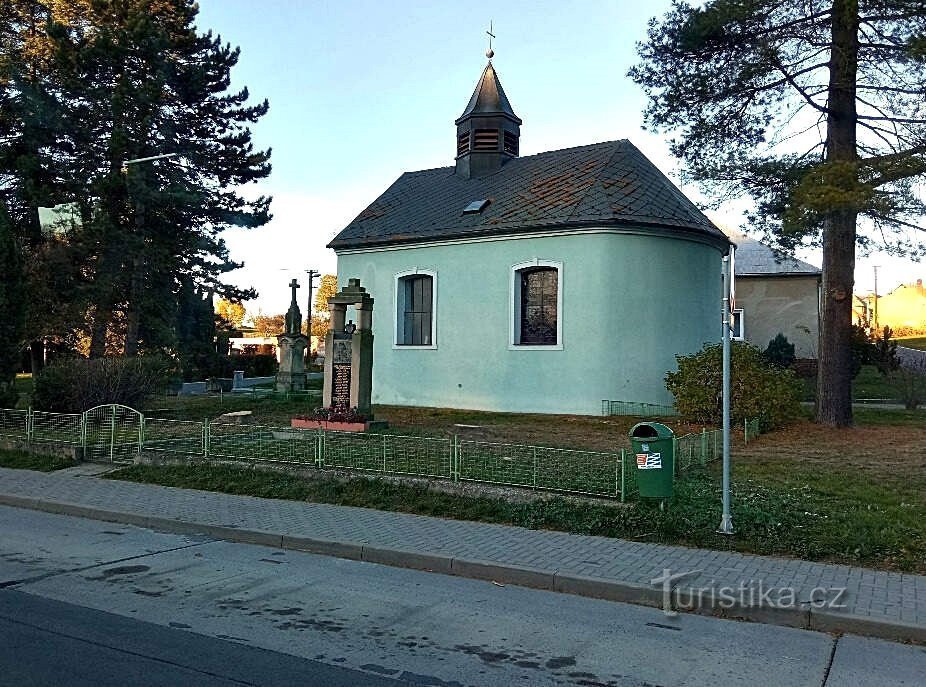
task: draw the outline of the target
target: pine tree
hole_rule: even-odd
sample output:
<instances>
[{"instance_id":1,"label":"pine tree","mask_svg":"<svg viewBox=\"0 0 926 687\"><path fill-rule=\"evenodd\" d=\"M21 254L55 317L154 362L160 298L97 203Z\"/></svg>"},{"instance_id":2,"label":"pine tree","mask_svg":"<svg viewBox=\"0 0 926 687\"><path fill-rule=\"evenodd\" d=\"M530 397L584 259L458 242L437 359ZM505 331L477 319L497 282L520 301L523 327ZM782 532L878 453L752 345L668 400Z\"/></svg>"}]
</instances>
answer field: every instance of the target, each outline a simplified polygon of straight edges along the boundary
<instances>
[{"instance_id":1,"label":"pine tree","mask_svg":"<svg viewBox=\"0 0 926 687\"><path fill-rule=\"evenodd\" d=\"M756 202L752 222L783 249L792 249L806 239L823 245L822 331L819 349L818 422L836 426L851 425L851 313L856 245L871 246L882 236L892 252L918 253L924 249L919 219L925 208L915 184L926 172L926 5L920 0L815 0L786 4L773 0L711 0L699 8L678 0L669 14L651 23L648 41L638 46L642 62L629 73L650 97L645 119L655 129L673 132L672 151L684 161L686 172L718 200L746 193Z\"/></svg>"},{"instance_id":2,"label":"pine tree","mask_svg":"<svg viewBox=\"0 0 926 687\"><path fill-rule=\"evenodd\" d=\"M45 338L59 339L69 331L76 315L83 309L80 305L80 256L58 236L42 233L37 208L75 200L78 187L70 168L73 157L73 142L62 105L62 65L56 61L56 37L68 32L70 24L82 21L89 9L88 0L8 0L0 6L0 114L0 194L9 211L14 232L27 257L26 290L29 294L26 315L26 336L32 343L33 370L37 372L44 357Z\"/></svg>"},{"instance_id":3,"label":"pine tree","mask_svg":"<svg viewBox=\"0 0 926 687\"><path fill-rule=\"evenodd\" d=\"M269 221L269 197L245 200L236 188L266 177L270 173L269 151L254 151L249 127L267 112L267 102L248 106L248 91L229 92L230 73L240 54L210 34L200 35L195 29L196 4L190 0L96 0L89 21L59 43L58 51L73 66L65 89L70 120L77 123L77 166L93 210L83 240L87 246L93 280L90 334L90 357L102 356L112 324L122 318L126 327L124 353L132 355L142 348L164 348L176 316L164 303L176 304L183 278L191 278L197 287L234 299L254 297L254 292L223 285L221 275L241 265L232 261L220 233L230 226L257 227ZM128 160L173 153L172 159L125 165Z\"/></svg>"},{"instance_id":4,"label":"pine tree","mask_svg":"<svg viewBox=\"0 0 926 687\"><path fill-rule=\"evenodd\" d=\"M0 339L0 407L7 408L15 406L18 396L15 386L15 377L20 365L23 343L24 321L25 315L21 256L10 218L4 205L0 203L0 274L4 275L0 283L0 322L3 322L3 335Z\"/></svg>"}]
</instances>

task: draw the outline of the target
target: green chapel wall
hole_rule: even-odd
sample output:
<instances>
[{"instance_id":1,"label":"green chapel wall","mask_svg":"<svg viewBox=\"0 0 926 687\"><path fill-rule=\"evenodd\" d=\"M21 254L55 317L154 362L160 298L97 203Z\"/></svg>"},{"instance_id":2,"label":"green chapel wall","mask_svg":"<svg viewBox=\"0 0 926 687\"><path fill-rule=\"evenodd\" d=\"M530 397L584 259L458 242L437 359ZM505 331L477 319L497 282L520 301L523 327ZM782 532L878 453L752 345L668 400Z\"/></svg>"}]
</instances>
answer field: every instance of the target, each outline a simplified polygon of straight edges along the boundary
<instances>
[{"instance_id":1,"label":"green chapel wall","mask_svg":"<svg viewBox=\"0 0 926 687\"><path fill-rule=\"evenodd\" d=\"M599 414L602 399L671 403L663 382L666 372L676 368L675 355L695 352L706 342L720 339L721 254L718 248L695 241L655 235L585 231L576 234L448 244L338 255L339 286L355 276L374 298L373 403L520 412ZM562 350L510 350L510 282L512 265L537 259L563 263ZM436 350L394 347L395 275L412 270L437 272Z\"/></svg>"}]
</instances>

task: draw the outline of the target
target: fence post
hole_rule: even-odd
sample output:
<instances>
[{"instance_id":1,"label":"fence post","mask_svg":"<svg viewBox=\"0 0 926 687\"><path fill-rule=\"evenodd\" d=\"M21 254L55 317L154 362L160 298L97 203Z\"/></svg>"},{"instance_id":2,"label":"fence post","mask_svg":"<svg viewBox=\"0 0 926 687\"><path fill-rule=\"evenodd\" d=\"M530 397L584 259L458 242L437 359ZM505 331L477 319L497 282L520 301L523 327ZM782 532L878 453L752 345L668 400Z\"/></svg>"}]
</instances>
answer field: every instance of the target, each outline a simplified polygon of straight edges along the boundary
<instances>
[{"instance_id":1,"label":"fence post","mask_svg":"<svg viewBox=\"0 0 926 687\"><path fill-rule=\"evenodd\" d=\"M622 503L626 501L626 452L622 447L621 452L620 493L620 500Z\"/></svg>"},{"instance_id":2,"label":"fence post","mask_svg":"<svg viewBox=\"0 0 926 687\"><path fill-rule=\"evenodd\" d=\"M533 456L533 481L532 479L533 486L536 490L537 485L538 465L537 452L537 448L533 446L532 450Z\"/></svg>"},{"instance_id":3,"label":"fence post","mask_svg":"<svg viewBox=\"0 0 926 687\"><path fill-rule=\"evenodd\" d=\"M702 465L704 465L706 460L707 446L707 438L706 429L702 428L701 438L700 455L700 460Z\"/></svg>"},{"instance_id":4,"label":"fence post","mask_svg":"<svg viewBox=\"0 0 926 687\"><path fill-rule=\"evenodd\" d=\"M203 420L202 436L203 454L204 460L208 460L210 451L210 436L211 432L210 423L208 418Z\"/></svg>"},{"instance_id":5,"label":"fence post","mask_svg":"<svg viewBox=\"0 0 926 687\"><path fill-rule=\"evenodd\" d=\"M461 453L460 449L459 438L457 434L454 434L452 440L452 458L451 456L452 465L451 470L454 482L458 482L460 479L461 465Z\"/></svg>"},{"instance_id":6,"label":"fence post","mask_svg":"<svg viewBox=\"0 0 926 687\"><path fill-rule=\"evenodd\" d=\"M27 444L31 444L33 440L34 430L34 419L32 407L30 406L27 410L25 427L26 437Z\"/></svg>"},{"instance_id":7,"label":"fence post","mask_svg":"<svg viewBox=\"0 0 926 687\"><path fill-rule=\"evenodd\" d=\"M325 435L324 430L321 426L317 429L316 452L316 465L320 470L324 465L324 449Z\"/></svg>"},{"instance_id":8,"label":"fence post","mask_svg":"<svg viewBox=\"0 0 926 687\"><path fill-rule=\"evenodd\" d=\"M382 436L383 460L383 473L386 473L387 469L387 435L383 434Z\"/></svg>"}]
</instances>

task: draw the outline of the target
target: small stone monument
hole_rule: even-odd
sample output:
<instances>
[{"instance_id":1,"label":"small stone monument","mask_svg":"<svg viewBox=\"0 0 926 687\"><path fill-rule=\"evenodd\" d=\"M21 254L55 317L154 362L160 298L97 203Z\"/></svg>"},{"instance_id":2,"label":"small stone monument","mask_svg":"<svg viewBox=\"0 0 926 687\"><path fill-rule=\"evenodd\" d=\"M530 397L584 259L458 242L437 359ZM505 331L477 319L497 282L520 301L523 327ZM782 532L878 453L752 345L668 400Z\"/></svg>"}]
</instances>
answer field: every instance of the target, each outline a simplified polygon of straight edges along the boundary
<instances>
[{"instance_id":1,"label":"small stone monument","mask_svg":"<svg viewBox=\"0 0 926 687\"><path fill-rule=\"evenodd\" d=\"M373 349L372 317L373 299L360 284L360 279L349 279L347 286L328 299L330 315L330 328L325 341L325 351L323 401L325 408L343 408L354 409L368 420L372 420L371 397ZM345 322L347 305L354 305L359 322Z\"/></svg>"},{"instance_id":2,"label":"small stone monument","mask_svg":"<svg viewBox=\"0 0 926 687\"><path fill-rule=\"evenodd\" d=\"M302 316L296 300L296 291L300 286L294 278L289 285L292 290L292 297L291 304L285 318L285 332L277 337L280 354L280 362L276 380L276 391L300 391L306 388L305 353L309 339L301 333Z\"/></svg>"}]
</instances>

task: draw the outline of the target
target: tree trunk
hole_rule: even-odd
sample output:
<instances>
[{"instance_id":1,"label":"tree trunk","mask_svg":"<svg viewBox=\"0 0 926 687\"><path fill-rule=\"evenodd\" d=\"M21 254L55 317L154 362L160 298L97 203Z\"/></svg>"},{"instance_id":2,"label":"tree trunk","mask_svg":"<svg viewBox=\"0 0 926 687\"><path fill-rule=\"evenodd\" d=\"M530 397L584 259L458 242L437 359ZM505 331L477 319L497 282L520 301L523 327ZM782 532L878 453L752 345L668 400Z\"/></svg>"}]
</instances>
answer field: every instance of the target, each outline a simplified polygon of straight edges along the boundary
<instances>
[{"instance_id":1,"label":"tree trunk","mask_svg":"<svg viewBox=\"0 0 926 687\"><path fill-rule=\"evenodd\" d=\"M34 376L43 370L45 363L45 345L43 340L39 339L30 342L30 364L31 372Z\"/></svg>"},{"instance_id":2,"label":"tree trunk","mask_svg":"<svg viewBox=\"0 0 926 687\"><path fill-rule=\"evenodd\" d=\"M822 324L820 339L817 390L817 421L823 424L839 427L850 426L852 422L851 306L853 297L857 211L850 198L856 172L852 166L857 159L856 132L857 121L856 96L859 21L857 0L835 0L833 5L831 54L829 69L826 162L828 166L824 184L841 186L845 194L844 204L828 213L824 221L823 238L823 267Z\"/></svg>"},{"instance_id":3,"label":"tree trunk","mask_svg":"<svg viewBox=\"0 0 926 687\"><path fill-rule=\"evenodd\" d=\"M124 355L130 357L136 356L138 352L141 324L141 303L144 279L142 272L141 258L135 257L132 264L132 274L130 286L130 292L126 314L126 335L124 347Z\"/></svg>"},{"instance_id":4,"label":"tree trunk","mask_svg":"<svg viewBox=\"0 0 926 687\"><path fill-rule=\"evenodd\" d=\"M93 317L91 327L91 340L89 350L89 358L94 359L104 357L106 352L107 335L113 312L112 306L97 304Z\"/></svg>"}]
</instances>

